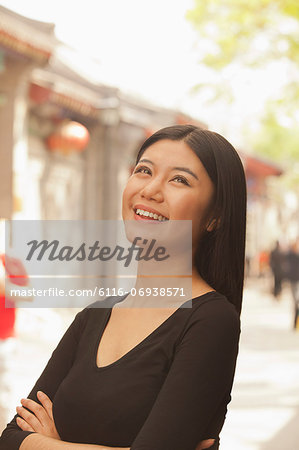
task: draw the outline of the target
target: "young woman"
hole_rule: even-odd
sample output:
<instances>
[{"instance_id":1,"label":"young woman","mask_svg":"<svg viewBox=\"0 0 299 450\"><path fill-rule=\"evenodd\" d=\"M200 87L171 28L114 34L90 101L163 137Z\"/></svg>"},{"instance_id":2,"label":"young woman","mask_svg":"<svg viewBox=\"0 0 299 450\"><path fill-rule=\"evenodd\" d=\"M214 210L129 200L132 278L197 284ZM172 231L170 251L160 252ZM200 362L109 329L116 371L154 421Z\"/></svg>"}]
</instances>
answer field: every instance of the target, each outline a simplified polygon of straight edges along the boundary
<instances>
[{"instance_id":1,"label":"young woman","mask_svg":"<svg viewBox=\"0 0 299 450\"><path fill-rule=\"evenodd\" d=\"M123 220L146 221L152 211L152 220L192 220L192 308L138 308L139 299L128 294L107 299L107 308L85 308L78 314L53 353L45 369L27 398L22 400L16 416L4 431L0 440L0 450L76 450L82 449L181 450L218 449L220 432L224 423L232 387L238 350L243 283L246 211L246 183L241 161L233 147L219 134L189 125L166 127L152 135L142 146L138 154L135 168L124 189L122 209ZM147 282L144 278L141 285L146 286Z\"/></svg>"}]
</instances>

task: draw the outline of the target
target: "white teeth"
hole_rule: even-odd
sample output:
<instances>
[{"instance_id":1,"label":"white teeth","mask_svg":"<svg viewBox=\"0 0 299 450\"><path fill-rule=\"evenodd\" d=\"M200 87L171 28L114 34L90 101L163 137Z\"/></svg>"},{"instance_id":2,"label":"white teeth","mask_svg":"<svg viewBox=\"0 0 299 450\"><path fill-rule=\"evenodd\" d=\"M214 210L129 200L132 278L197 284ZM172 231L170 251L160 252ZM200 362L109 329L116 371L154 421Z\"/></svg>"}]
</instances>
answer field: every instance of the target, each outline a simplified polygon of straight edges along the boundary
<instances>
[{"instance_id":1,"label":"white teeth","mask_svg":"<svg viewBox=\"0 0 299 450\"><path fill-rule=\"evenodd\" d=\"M155 213L150 212L145 210L139 209L137 209L136 212L136 214L141 215L148 217L154 218L156 220L163 221L167 220L164 216L155 214Z\"/></svg>"}]
</instances>

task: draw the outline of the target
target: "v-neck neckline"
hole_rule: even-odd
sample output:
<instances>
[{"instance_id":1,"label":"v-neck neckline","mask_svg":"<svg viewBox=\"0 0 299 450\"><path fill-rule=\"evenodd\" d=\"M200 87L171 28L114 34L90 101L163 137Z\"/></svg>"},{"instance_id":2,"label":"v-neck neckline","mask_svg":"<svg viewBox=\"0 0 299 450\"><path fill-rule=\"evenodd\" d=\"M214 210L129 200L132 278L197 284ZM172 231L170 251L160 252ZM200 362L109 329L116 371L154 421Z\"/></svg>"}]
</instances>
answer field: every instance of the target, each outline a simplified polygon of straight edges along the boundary
<instances>
[{"instance_id":1,"label":"v-neck neckline","mask_svg":"<svg viewBox=\"0 0 299 450\"><path fill-rule=\"evenodd\" d=\"M185 309L183 306L184 305L191 302L193 307L193 301L208 296L217 292L214 290L205 293L193 298L186 301L178 308L166 319L157 327L150 333L132 348L119 358L111 363L104 366L97 366L97 359L99 348L101 343L102 337L111 317L112 309L114 305L108 309L105 319L104 326L100 328L102 329L97 337L95 345L95 350L93 355L93 359L94 365L97 371L106 370L115 366L123 362L135 352L141 348L155 335L163 328L177 315L178 311ZM123 301L127 295L127 294L123 297Z\"/></svg>"}]
</instances>

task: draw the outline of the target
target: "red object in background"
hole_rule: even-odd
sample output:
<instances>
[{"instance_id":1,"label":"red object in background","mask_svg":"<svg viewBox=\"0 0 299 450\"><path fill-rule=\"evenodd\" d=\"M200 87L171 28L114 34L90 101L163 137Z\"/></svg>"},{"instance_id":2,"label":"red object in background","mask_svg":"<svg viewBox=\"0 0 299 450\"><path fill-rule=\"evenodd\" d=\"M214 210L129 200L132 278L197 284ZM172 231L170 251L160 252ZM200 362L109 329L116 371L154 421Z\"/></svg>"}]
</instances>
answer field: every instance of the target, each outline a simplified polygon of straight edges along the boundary
<instances>
[{"instance_id":1,"label":"red object in background","mask_svg":"<svg viewBox=\"0 0 299 450\"><path fill-rule=\"evenodd\" d=\"M83 151L89 143L89 132L87 128L83 125L77 122L73 121L67 121L58 126L55 132L48 137L46 141L48 148L52 151L56 151L67 154L72 151Z\"/></svg>"},{"instance_id":2,"label":"red object in background","mask_svg":"<svg viewBox=\"0 0 299 450\"><path fill-rule=\"evenodd\" d=\"M34 101L35 103L40 104L47 102L50 98L51 90L45 87L38 85L34 83L31 83L29 90L29 95L30 99Z\"/></svg>"},{"instance_id":3,"label":"red object in background","mask_svg":"<svg viewBox=\"0 0 299 450\"><path fill-rule=\"evenodd\" d=\"M153 133L154 135L155 130L152 128L145 128L144 130L144 134L146 139L150 137Z\"/></svg>"},{"instance_id":4,"label":"red object in background","mask_svg":"<svg viewBox=\"0 0 299 450\"><path fill-rule=\"evenodd\" d=\"M0 340L6 339L15 335L14 330L15 321L16 315L15 306L13 301L7 300L8 306L10 307L5 307L5 295L0 295ZM2 254L0 256L0 260L4 267L6 272L12 283L21 286L26 286L28 283L28 276L24 267L21 261L15 258Z\"/></svg>"}]
</instances>

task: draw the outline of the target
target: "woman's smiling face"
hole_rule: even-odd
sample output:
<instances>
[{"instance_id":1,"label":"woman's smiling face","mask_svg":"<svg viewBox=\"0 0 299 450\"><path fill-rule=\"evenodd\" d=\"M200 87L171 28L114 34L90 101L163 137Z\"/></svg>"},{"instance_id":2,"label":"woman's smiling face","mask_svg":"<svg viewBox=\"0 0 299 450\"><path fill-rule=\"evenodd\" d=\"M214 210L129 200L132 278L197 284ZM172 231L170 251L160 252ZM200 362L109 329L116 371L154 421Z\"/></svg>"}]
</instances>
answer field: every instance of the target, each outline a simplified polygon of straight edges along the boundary
<instances>
[{"instance_id":1,"label":"woman's smiling face","mask_svg":"<svg viewBox=\"0 0 299 450\"><path fill-rule=\"evenodd\" d=\"M184 141L160 140L149 147L145 150L129 178L123 193L122 204L122 214L123 220L142 220L141 216L136 214L136 208L157 214L151 220L156 219L160 216L172 220L192 220L192 233L193 245L197 245L198 239L207 226L209 212L213 197L214 189L213 184L199 158Z\"/></svg>"}]
</instances>

